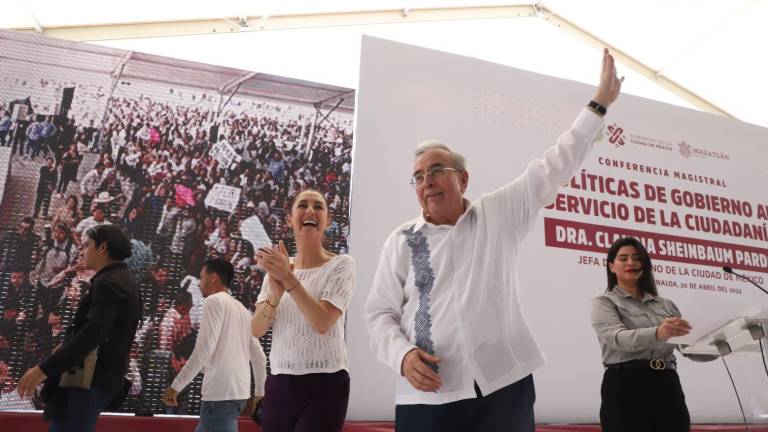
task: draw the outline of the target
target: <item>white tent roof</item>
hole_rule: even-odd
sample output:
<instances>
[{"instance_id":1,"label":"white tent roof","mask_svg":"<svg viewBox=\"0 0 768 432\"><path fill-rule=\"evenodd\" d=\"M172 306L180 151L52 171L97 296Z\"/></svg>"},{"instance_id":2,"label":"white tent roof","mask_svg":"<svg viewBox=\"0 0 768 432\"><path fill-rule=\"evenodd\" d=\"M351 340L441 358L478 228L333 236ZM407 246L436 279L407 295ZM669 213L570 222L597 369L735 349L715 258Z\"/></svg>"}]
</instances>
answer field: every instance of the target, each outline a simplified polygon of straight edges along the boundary
<instances>
[{"instance_id":1,"label":"white tent roof","mask_svg":"<svg viewBox=\"0 0 768 432\"><path fill-rule=\"evenodd\" d=\"M446 1L408 1L402 2L366 0L283 1L253 2L242 0L221 0L210 2L132 0L130 7L115 8L110 3L91 0L27 0L28 7L5 7L0 15L0 28L35 29L53 36L95 40L102 45L343 86L356 88L361 33L461 54L551 75L595 84L599 63L599 43L608 44L622 55L625 92L688 107L718 111L742 120L768 127L768 112L761 106L768 97L768 87L761 80L768 75L768 61L763 53L768 34L768 0L649 0L642 2L627 0L550 0L538 3ZM114 25L121 23L145 23L141 25Z\"/></svg>"},{"instance_id":2,"label":"white tent roof","mask_svg":"<svg viewBox=\"0 0 768 432\"><path fill-rule=\"evenodd\" d=\"M338 103L340 109L350 111L354 108L353 92L346 88L261 73L256 73L228 67L194 62L150 54L120 50L115 48L93 45L0 30L0 61L22 61L28 64L66 68L80 72L92 72L112 75L119 69L121 79L141 79L180 85L214 91L237 88L237 95L275 98L308 104L318 104L323 108L333 107ZM47 55L42 57L34 50L28 50L29 43L45 46Z\"/></svg>"}]
</instances>

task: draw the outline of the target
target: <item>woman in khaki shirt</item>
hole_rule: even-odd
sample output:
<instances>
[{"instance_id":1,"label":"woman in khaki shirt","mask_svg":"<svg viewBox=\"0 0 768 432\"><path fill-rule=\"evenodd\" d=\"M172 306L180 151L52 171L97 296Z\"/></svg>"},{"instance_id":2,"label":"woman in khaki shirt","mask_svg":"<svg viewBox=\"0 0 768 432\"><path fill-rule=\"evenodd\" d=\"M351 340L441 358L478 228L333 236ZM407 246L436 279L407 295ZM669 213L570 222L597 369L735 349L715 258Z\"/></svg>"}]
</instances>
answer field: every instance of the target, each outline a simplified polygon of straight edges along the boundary
<instances>
[{"instance_id":1,"label":"woman in khaki shirt","mask_svg":"<svg viewBox=\"0 0 768 432\"><path fill-rule=\"evenodd\" d=\"M667 342L669 338L688 334L692 327L681 317L681 313L672 301L658 296L649 255L643 245L636 238L624 237L613 243L607 255L607 289L605 294L593 300L591 320L601 346L605 370L601 390L600 420L604 432L673 432L690 430L690 418L676 368L676 361L673 351L676 345Z\"/></svg>"}]
</instances>

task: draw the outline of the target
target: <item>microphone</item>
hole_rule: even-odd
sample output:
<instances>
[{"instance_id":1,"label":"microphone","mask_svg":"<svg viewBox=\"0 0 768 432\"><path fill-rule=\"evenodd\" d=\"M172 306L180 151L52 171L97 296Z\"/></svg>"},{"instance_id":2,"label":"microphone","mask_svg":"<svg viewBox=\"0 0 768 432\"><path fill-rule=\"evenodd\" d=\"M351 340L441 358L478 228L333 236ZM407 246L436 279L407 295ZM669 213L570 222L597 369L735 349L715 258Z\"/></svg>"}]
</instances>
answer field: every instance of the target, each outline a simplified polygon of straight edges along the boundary
<instances>
[{"instance_id":1,"label":"microphone","mask_svg":"<svg viewBox=\"0 0 768 432\"><path fill-rule=\"evenodd\" d=\"M742 278L748 281L765 293L768 294L768 292L759 285L749 278L745 276L738 273L734 272L732 268L725 265L722 269L724 272L729 273Z\"/></svg>"}]
</instances>

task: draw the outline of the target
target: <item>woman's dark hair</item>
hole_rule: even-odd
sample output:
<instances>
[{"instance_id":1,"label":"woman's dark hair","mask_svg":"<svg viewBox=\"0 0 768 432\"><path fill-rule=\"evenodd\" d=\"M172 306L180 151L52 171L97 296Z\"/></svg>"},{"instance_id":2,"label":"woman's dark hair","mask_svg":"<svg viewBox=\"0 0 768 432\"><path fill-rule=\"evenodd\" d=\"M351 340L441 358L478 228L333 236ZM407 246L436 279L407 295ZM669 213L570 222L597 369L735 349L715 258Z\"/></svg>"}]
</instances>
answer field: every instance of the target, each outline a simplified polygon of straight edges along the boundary
<instances>
[{"instance_id":1,"label":"woman's dark hair","mask_svg":"<svg viewBox=\"0 0 768 432\"><path fill-rule=\"evenodd\" d=\"M607 256L606 268L607 276L607 287L606 291L611 291L617 284L617 278L610 268L610 264L614 262L619 251L622 247L631 246L636 249L642 264L642 272L638 284L638 288L640 292L646 292L658 297L658 293L653 274L651 259L647 251L641 242L637 239L633 237L624 237L615 241L609 249Z\"/></svg>"},{"instance_id":2,"label":"woman's dark hair","mask_svg":"<svg viewBox=\"0 0 768 432\"><path fill-rule=\"evenodd\" d=\"M104 225L98 225L91 228L86 231L87 237L94 241L95 246L98 248L102 243L106 244L107 253L114 260L122 261L132 256L132 245L128 236L121 228L115 225L106 224Z\"/></svg>"},{"instance_id":3,"label":"woman's dark hair","mask_svg":"<svg viewBox=\"0 0 768 432\"><path fill-rule=\"evenodd\" d=\"M174 300L175 306L185 306L190 308L194 305L192 294L188 291L181 291L176 293Z\"/></svg>"},{"instance_id":4,"label":"woman's dark hair","mask_svg":"<svg viewBox=\"0 0 768 432\"><path fill-rule=\"evenodd\" d=\"M210 258L205 261L205 268L208 273L217 274L223 285L228 286L230 282L234 276L234 269L232 264L228 261L224 259L216 258Z\"/></svg>"},{"instance_id":5,"label":"woman's dark hair","mask_svg":"<svg viewBox=\"0 0 768 432\"><path fill-rule=\"evenodd\" d=\"M76 209L79 204L79 201L77 196L75 195L70 195L66 198L65 203L65 208L66 206L71 199L72 201L73 199Z\"/></svg>"},{"instance_id":6,"label":"woman's dark hair","mask_svg":"<svg viewBox=\"0 0 768 432\"><path fill-rule=\"evenodd\" d=\"M240 246L242 246L243 250L243 255L247 257L253 257L255 253L252 243L249 241L244 239L240 241Z\"/></svg>"},{"instance_id":7,"label":"woman's dark hair","mask_svg":"<svg viewBox=\"0 0 768 432\"><path fill-rule=\"evenodd\" d=\"M306 192L312 192L316 193L321 196L324 203L325 203L326 207L328 206L327 200L324 193L316 189L312 188L307 188L300 191L293 196L290 200L290 206L288 210L290 212L292 211L293 207L295 204L300 195Z\"/></svg>"}]
</instances>

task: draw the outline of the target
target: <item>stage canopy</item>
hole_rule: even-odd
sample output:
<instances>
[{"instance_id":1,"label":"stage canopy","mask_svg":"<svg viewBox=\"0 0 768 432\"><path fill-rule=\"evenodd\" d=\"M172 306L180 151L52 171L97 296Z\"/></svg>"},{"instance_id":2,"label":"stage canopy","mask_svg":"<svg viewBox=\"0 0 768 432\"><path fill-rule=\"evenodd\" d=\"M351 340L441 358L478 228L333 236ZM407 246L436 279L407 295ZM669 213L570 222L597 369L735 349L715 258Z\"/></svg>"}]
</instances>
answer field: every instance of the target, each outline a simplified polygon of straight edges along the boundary
<instances>
[{"instance_id":1,"label":"stage canopy","mask_svg":"<svg viewBox=\"0 0 768 432\"><path fill-rule=\"evenodd\" d=\"M768 2L760 0L653 0L647 1L551 0L538 2L416 1L393 2L388 0L266 1L221 0L212 2L133 0L130 8L118 8L93 0L28 0L0 13L0 28L33 31L59 38L92 41L96 44L175 57L356 88L360 33L475 57L533 71L589 83L596 82L595 59L599 54L596 47L607 45L614 50L628 78L624 92L716 113L768 127L768 115L761 105L768 92L761 79L768 74L768 65L760 41L768 40ZM254 92L282 91L285 83L273 82L266 88L254 88ZM312 94L310 99L320 100L323 89L301 89Z\"/></svg>"}]
</instances>

